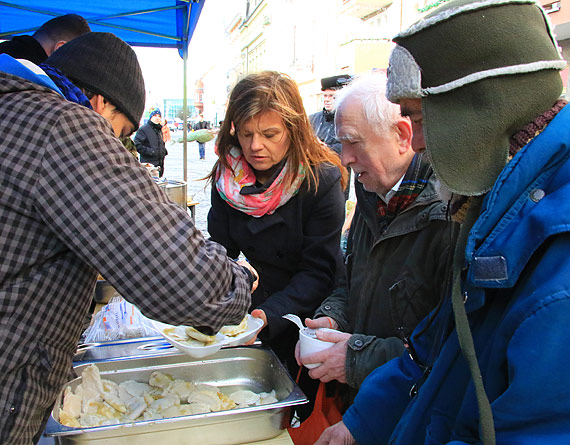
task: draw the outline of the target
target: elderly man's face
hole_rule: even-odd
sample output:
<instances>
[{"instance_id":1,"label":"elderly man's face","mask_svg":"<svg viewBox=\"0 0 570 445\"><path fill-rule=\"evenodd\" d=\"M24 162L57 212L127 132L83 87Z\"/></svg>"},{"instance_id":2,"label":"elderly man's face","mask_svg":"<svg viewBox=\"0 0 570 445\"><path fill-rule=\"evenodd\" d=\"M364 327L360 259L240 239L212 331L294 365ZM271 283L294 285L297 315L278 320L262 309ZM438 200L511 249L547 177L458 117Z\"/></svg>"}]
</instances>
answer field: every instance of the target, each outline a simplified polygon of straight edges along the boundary
<instances>
[{"instance_id":1,"label":"elderly man's face","mask_svg":"<svg viewBox=\"0 0 570 445\"><path fill-rule=\"evenodd\" d=\"M325 110L331 112L334 108L336 92L337 91L330 89L326 89L328 90L323 91L323 105Z\"/></svg>"},{"instance_id":2,"label":"elderly man's face","mask_svg":"<svg viewBox=\"0 0 570 445\"><path fill-rule=\"evenodd\" d=\"M419 153L424 152L426 148L423 130L422 104L421 99L401 99L400 101L401 115L410 118L412 124L413 134L412 147L415 152Z\"/></svg>"},{"instance_id":3,"label":"elderly man's face","mask_svg":"<svg viewBox=\"0 0 570 445\"><path fill-rule=\"evenodd\" d=\"M361 104L355 99L347 98L336 112L336 126L337 136L342 145L341 160L343 165L351 167L366 190L384 195L396 184L406 171L414 154L411 149L409 138L402 133L411 134L411 125L407 119L402 119L385 133L378 134L364 116Z\"/></svg>"}]
</instances>

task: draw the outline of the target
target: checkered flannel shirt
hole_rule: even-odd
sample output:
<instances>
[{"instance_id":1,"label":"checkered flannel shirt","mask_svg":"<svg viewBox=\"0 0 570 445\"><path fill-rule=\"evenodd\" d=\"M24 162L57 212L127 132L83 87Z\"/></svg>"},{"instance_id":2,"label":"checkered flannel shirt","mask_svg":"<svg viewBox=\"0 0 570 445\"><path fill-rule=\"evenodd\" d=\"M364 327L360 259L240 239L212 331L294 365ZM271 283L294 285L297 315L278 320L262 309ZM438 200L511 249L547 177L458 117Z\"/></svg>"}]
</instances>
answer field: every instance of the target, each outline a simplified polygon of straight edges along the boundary
<instances>
[{"instance_id":1,"label":"checkered flannel shirt","mask_svg":"<svg viewBox=\"0 0 570 445\"><path fill-rule=\"evenodd\" d=\"M147 316L167 323L219 328L224 324L240 322L250 304L250 282L242 267L227 258L224 247L204 239L185 210L171 202L149 175L115 137L108 122L93 111L64 100L51 90L0 72L0 420L0 443L19 443L41 425L43 416L53 403L55 395L67 378L71 361L93 293L97 272L101 273L127 300L134 304Z\"/></svg>"}]
</instances>

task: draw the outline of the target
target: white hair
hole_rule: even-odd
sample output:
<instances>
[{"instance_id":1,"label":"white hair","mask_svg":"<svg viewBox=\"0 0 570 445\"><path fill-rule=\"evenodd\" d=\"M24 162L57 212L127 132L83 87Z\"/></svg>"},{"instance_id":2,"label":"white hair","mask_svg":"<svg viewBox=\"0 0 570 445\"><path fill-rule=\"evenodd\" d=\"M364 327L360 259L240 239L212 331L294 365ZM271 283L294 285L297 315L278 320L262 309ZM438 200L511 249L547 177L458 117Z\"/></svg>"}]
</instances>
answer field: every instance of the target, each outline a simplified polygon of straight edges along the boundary
<instances>
[{"instance_id":1,"label":"white hair","mask_svg":"<svg viewBox=\"0 0 570 445\"><path fill-rule=\"evenodd\" d=\"M364 74L354 79L346 86L338 92L335 99L336 109L335 122L344 102L348 99L352 99L358 102L361 106L365 118L377 134L381 134L389 131L399 118L400 114L400 109L399 105L389 102L386 96L386 86L387 78L385 74L378 71Z\"/></svg>"}]
</instances>

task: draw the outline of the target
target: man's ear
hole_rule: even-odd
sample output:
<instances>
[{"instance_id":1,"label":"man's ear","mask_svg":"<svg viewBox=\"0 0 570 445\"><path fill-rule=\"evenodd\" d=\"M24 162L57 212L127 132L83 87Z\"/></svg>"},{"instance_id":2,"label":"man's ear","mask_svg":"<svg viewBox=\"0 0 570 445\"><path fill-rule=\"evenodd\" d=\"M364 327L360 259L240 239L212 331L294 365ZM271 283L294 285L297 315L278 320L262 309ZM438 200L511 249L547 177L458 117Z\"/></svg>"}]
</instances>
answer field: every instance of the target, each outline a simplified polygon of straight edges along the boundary
<instances>
[{"instance_id":1,"label":"man's ear","mask_svg":"<svg viewBox=\"0 0 570 445\"><path fill-rule=\"evenodd\" d=\"M102 95L98 94L94 94L92 98L91 97L90 102L93 108L93 110L102 115L104 109L106 104L107 103Z\"/></svg>"},{"instance_id":2,"label":"man's ear","mask_svg":"<svg viewBox=\"0 0 570 445\"><path fill-rule=\"evenodd\" d=\"M400 149L400 151L402 154L406 152L411 149L411 145L413 136L413 132L411 123L409 118L400 118L396 123L398 137Z\"/></svg>"},{"instance_id":3,"label":"man's ear","mask_svg":"<svg viewBox=\"0 0 570 445\"><path fill-rule=\"evenodd\" d=\"M66 43L68 42L65 40L60 40L55 43L53 51L55 52L58 49Z\"/></svg>"}]
</instances>

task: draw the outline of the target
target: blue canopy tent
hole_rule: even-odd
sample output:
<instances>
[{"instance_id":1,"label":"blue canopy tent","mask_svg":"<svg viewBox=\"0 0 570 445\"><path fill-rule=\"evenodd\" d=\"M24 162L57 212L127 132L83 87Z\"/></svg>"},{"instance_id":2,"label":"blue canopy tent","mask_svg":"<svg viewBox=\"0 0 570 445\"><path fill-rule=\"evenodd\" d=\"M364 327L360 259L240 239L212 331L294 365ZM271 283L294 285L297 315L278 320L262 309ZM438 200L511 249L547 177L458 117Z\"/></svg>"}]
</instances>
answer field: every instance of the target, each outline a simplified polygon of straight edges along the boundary
<instances>
[{"instance_id":1,"label":"blue canopy tent","mask_svg":"<svg viewBox=\"0 0 570 445\"><path fill-rule=\"evenodd\" d=\"M7 39L20 34L31 34L45 22L53 17L70 13L78 14L85 18L93 31L111 32L133 46L177 48L184 64L183 98L184 128L187 128L187 71L188 47L204 4L206 0L99 0L95 1L63 0L13 0L8 2L0 1L0 40ZM184 148L183 162L184 180L187 181L187 138L185 130L183 138Z\"/></svg>"}]
</instances>

